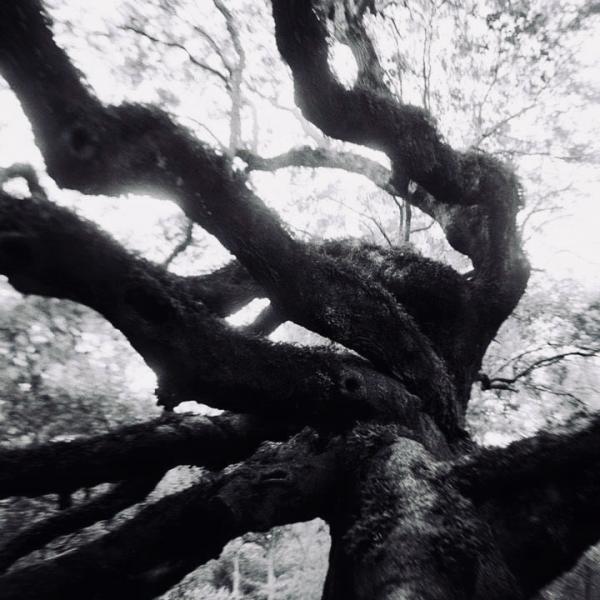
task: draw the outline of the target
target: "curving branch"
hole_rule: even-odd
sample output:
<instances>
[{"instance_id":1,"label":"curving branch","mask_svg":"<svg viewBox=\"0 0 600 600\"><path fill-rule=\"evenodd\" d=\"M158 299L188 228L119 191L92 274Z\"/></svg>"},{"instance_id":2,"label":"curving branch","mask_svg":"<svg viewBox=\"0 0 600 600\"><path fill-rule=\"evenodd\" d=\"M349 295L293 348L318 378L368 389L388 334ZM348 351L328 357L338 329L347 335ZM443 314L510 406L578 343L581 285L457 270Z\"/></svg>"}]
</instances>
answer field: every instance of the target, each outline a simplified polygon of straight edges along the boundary
<instances>
[{"instance_id":1,"label":"curving branch","mask_svg":"<svg viewBox=\"0 0 600 600\"><path fill-rule=\"evenodd\" d=\"M512 385L525 378L535 371L561 362L567 358L572 357L576 357L591 358L600 356L600 348L592 348L572 350L558 353L553 355L540 358L532 362L526 367L517 372L511 377L490 377L484 373L479 374L482 390L497 389L516 391Z\"/></svg>"},{"instance_id":2,"label":"curving branch","mask_svg":"<svg viewBox=\"0 0 600 600\"><path fill-rule=\"evenodd\" d=\"M172 585L198 565L217 556L228 541L248 531L265 531L274 526L310 519L326 514L335 495L339 443L325 443L314 434L305 432L283 445L267 446L257 453L253 460L150 505L117 529L98 539L57 557L16 570L0 578L3 600L36 600L42 597L48 600L75 600L93 589L97 597L109 597L117 600L135 597L139 599L152 598Z\"/></svg>"},{"instance_id":3,"label":"curving branch","mask_svg":"<svg viewBox=\"0 0 600 600\"><path fill-rule=\"evenodd\" d=\"M82 303L98 311L120 330L158 376L158 400L168 408L186 400L196 400L222 409L302 420L306 422L335 421L342 423L358 417L379 414L383 418L413 415L421 403L397 381L375 370L365 360L321 349L311 349L269 342L236 330L214 316L202 302L218 306L228 281L233 284L240 273L240 264L233 262L212 274L198 278L182 278L131 254L92 224L49 202L15 198L0 193L0 272L7 275L11 284L21 292L66 298ZM211 300L203 297L203 290L211 291L213 279L221 283ZM226 306L229 311L236 296L225 293Z\"/></svg>"},{"instance_id":4,"label":"curving branch","mask_svg":"<svg viewBox=\"0 0 600 600\"><path fill-rule=\"evenodd\" d=\"M520 246L515 220L520 204L520 194L516 178L503 164L484 154L475 152L460 153L452 149L442 138L429 114L416 107L399 103L388 95L379 93L357 82L353 89L345 89L335 78L329 68L326 24L310 1L272 0L278 48L292 71L297 101L305 117L327 134L338 139L368 146L386 152L392 163L391 183L396 190L406 193L414 181L419 187L409 201L437 220L454 248L471 258L478 276L488 291L494 288L496 318L501 321L509 314L524 291L530 269Z\"/></svg>"},{"instance_id":5,"label":"curving branch","mask_svg":"<svg viewBox=\"0 0 600 600\"><path fill-rule=\"evenodd\" d=\"M0 168L0 187L9 180L16 178L21 178L26 181L31 195L38 198L47 199L47 193L41 185L36 170L30 164L24 163L15 163L5 168Z\"/></svg>"},{"instance_id":6,"label":"curving branch","mask_svg":"<svg viewBox=\"0 0 600 600\"><path fill-rule=\"evenodd\" d=\"M247 163L247 170L274 171L283 168L291 167L328 168L338 169L357 174L363 175L384 191L393 195L400 195L390 182L391 173L388 169L376 161L351 152L321 147L315 148L308 146L300 146L273 157L266 158L255 154L248 150L238 150L237 155Z\"/></svg>"},{"instance_id":7,"label":"curving branch","mask_svg":"<svg viewBox=\"0 0 600 600\"><path fill-rule=\"evenodd\" d=\"M59 185L90 193L117 194L143 185L175 199L191 219L216 236L240 261L267 293L278 310L297 323L347 346L371 361L375 366L397 378L410 392L424 397L424 404L446 430L456 427L457 417L453 410L453 386L444 364L412 318L383 288L365 281L348 265L341 266L292 238L278 219L249 188L245 177L233 169L228 158L219 155L192 138L160 111L137 105L103 107L84 84L63 51L54 42L39 0L26 0L18 5L3 4L0 15L0 68L20 100L30 120L50 174ZM150 312L161 313L165 307L156 296L149 304L145 293L136 304L150 306ZM196 364L201 356L218 369L221 364L205 350L194 358ZM170 378L177 379L178 365L173 363ZM157 359L155 350L150 360L146 348L146 360L151 363ZM241 340L230 336L231 344ZM131 342L138 350L142 344ZM114 323L119 315L110 316Z\"/></svg>"}]
</instances>

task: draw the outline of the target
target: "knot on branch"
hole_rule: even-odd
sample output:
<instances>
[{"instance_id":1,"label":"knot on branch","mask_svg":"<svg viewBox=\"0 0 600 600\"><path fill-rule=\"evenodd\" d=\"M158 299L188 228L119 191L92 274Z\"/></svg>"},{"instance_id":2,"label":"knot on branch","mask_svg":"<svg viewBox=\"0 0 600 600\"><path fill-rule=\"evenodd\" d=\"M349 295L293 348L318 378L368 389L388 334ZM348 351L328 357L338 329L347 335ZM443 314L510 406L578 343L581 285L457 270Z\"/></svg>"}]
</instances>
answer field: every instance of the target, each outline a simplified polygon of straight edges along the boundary
<instances>
[{"instance_id":1,"label":"knot on branch","mask_svg":"<svg viewBox=\"0 0 600 600\"><path fill-rule=\"evenodd\" d=\"M65 132L65 139L67 147L75 158L79 160L86 161L91 160L97 154L99 145L99 139L97 135L93 133L90 129L82 124L77 124Z\"/></svg>"}]
</instances>

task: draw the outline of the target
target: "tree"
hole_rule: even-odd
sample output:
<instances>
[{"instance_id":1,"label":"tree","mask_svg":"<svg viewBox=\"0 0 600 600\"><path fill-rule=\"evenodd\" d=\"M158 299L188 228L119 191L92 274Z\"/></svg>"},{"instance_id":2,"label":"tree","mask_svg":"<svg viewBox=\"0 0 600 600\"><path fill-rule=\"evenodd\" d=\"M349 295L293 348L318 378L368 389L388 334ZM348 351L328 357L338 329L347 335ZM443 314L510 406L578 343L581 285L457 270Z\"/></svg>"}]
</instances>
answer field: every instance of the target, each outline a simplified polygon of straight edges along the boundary
<instances>
[{"instance_id":1,"label":"tree","mask_svg":"<svg viewBox=\"0 0 600 600\"><path fill-rule=\"evenodd\" d=\"M464 274L405 245L384 247L350 241L308 242L293 236L250 186L248 170L278 167L252 151L238 152L239 126L221 151L201 142L160 108L137 104L103 105L57 43L40 0L4 2L0 9L0 70L27 114L50 175L59 186L90 194L119 195L133 189L146 189L173 199L191 221L213 234L236 258L226 266L206 275L179 276L128 251L88 221L49 201L31 169L17 164L2 175L27 180L29 198L0 193L0 270L21 293L64 298L92 307L120 331L158 376L157 397L166 412L160 419L119 428L107 434L0 451L0 493L2 497L62 494L105 483L115 484L106 492L22 531L0 549L0 563L5 570L32 549L142 502L169 468L184 464L206 467L206 475L196 484L145 507L110 532L67 553L11 570L0 577L2 598L152 598L169 589L196 566L218 555L226 542L249 531L265 531L277 525L322 517L330 527L332 542L324 599L459 598L528 598L574 563L600 536L596 507L599 421L596 417L575 432L537 435L501 449L479 449L465 430L465 413L488 346L525 291L530 273L516 217L524 198L517 177L506 164L480 150L456 151L443 139L428 111L404 103L393 93L364 23L379 10L379 2L272 0L276 45L293 78L296 102L304 117L326 136L386 153L391 169L358 153L306 148L289 153L279 163L342 168L361 174L439 223L449 244L473 266ZM338 347L309 348L269 341L264 335L282 321L291 321L337 343ZM341 85L329 66L329 31L348 45L358 66L353 85ZM247 330L230 327L223 318L257 297L268 297L272 306ZM215 2L227 22L238 58L224 60L230 88L239 90L245 54L236 44L230 13L223 2ZM215 417L175 414L173 408L190 399L227 411ZM231 115L237 124L241 99L233 93ZM598 11L586 6L581 19Z\"/></svg>"}]
</instances>

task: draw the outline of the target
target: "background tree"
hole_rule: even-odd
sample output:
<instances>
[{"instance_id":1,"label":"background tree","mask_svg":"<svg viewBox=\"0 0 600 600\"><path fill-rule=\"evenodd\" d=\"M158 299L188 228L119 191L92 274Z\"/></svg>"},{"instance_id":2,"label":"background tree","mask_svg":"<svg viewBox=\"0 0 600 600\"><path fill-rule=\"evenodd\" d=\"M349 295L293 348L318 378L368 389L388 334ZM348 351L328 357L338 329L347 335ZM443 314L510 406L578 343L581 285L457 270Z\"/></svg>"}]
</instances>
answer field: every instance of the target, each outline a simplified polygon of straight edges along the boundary
<instances>
[{"instance_id":1,"label":"background tree","mask_svg":"<svg viewBox=\"0 0 600 600\"><path fill-rule=\"evenodd\" d=\"M426 2L406 7L391 3L319 2L273 1L274 37L268 37L272 19L258 5L249 26L227 5L214 1L221 27L209 32L200 20L188 20L185 3L158 3L126 14L116 29L137 40L129 66L173 64L148 58L159 49L183 53L182 70L197 69L223 87L225 130L207 131L205 113L181 119L219 143L215 151L172 119L181 97L165 86L155 91L161 109L135 103L103 104L55 41L39 1L2 6L0 68L30 121L49 174L60 187L97 195L143 190L175 200L191 222L178 221L181 238L156 264L140 258L75 214L49 201L33 170L19 165L3 170L4 179L24 178L29 188L25 199L5 190L1 198L0 268L14 288L24 293L67 298L95 309L120 331L158 376L157 398L167 412L189 399L234 412L212 417L171 415L118 429L107 435L2 451L0 487L4 496L72 495L75 490L112 482L112 486L17 534L0 552L5 569L33 549L143 501L170 467L193 464L208 469L198 482L130 514L107 534L45 562L13 569L0 580L7 597L78 597L92 586L99 597L155 597L240 534L319 516L328 522L333 537L325 598L450 597L528 597L569 566L597 537L594 513L597 420L592 419L574 433L536 436L497 451L477 449L464 427L472 383L504 393L523 383L540 392L539 371L574 355L594 359L598 351L593 309L573 317L573 331L551 341L525 364L518 354L481 365L486 349L523 295L530 271L521 246L523 228L554 208L539 198L519 222L517 214L526 194L509 167L491 155L550 154L509 135L519 118L539 108L548 82L568 82L569 36L578 34L596 11L594 5L573 6L555 20L531 5L492 10ZM304 231L294 236L259 198L260 180L249 173L291 167L343 169L370 179L381 192L375 203L393 207L393 217L379 215L369 200L353 209L371 230L371 242L316 240ZM473 107L451 87L444 102L434 59L440 29L454 24L459 55L474 60L461 74L454 60L441 65L458 82L469 71L490 71ZM282 108L311 142L266 158L259 153L278 137L277 127L260 127L259 99ZM199 235L193 222L215 236L238 260L205 274L196 274L191 256ZM291 321L336 343L314 348L272 343L265 337L284 321ZM405 243L418 233L429 236L433 221L456 254L442 253L455 268L423 256ZM262 43L274 39L293 76L297 109L270 92L288 77ZM271 302L252 324L235 330L222 319L260 296ZM418 61L412 49L373 44L372 34L388 28L399 41L419 39ZM352 77L329 66L344 47L357 66ZM562 137L569 150L558 157L593 162L595 155ZM497 115L517 90L536 101ZM300 181L302 189L321 210L329 200ZM454 125L443 139L428 110ZM97 43L114 43L114 31L91 32ZM266 31L257 48L246 43L253 28ZM477 37L466 26L483 17L486 29ZM509 152L497 145L503 135L516 144ZM388 155L370 154L339 142L350 142ZM189 273L166 270L185 259ZM530 86L513 79L527 67ZM502 69L515 62L524 67L507 75ZM424 110L411 105L411 86ZM263 66L277 66L275 81ZM457 152L447 142L472 149Z\"/></svg>"}]
</instances>

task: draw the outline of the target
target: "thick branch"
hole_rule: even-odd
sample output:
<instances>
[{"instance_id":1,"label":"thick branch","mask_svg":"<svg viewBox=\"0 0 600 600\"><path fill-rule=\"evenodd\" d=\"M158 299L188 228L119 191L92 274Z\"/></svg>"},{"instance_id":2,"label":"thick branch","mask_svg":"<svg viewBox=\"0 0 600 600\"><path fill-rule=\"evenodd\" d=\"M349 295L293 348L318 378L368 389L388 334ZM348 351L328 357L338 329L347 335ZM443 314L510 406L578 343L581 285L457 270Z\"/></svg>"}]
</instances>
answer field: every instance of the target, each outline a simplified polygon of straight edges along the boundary
<instances>
[{"instance_id":1,"label":"thick branch","mask_svg":"<svg viewBox=\"0 0 600 600\"><path fill-rule=\"evenodd\" d=\"M180 278L157 266L132 255L90 223L81 220L72 213L49 202L14 198L0 194L0 269L18 291L66 298L88 305L102 314L123 333L158 376L160 401L168 407L185 400L198 400L216 407L242 412L284 416L313 422L335 420L342 422L362 416L378 414L403 418L417 410L418 402L400 383L376 371L362 360L319 349L309 349L274 343L237 331L212 315L199 300L204 300L215 309L225 298L228 311L236 294L229 295L229 283L237 290L237 278L244 275L238 263L231 263L213 274L197 278ZM203 292L216 292L210 303ZM213 289L213 279L220 284Z\"/></svg>"},{"instance_id":2,"label":"thick branch","mask_svg":"<svg viewBox=\"0 0 600 600\"><path fill-rule=\"evenodd\" d=\"M2 6L0 33L0 64L4 74L21 101L32 125L50 173L60 185L89 193L117 193L144 184L177 200L190 218L215 235L234 254L265 289L278 310L295 322L343 344L369 359L379 368L397 377L409 391L424 397L426 406L446 428L452 428L457 420L451 407L452 386L442 362L410 316L380 287L365 281L347 265L343 267L312 251L310 247L293 240L277 218L250 190L243 176L233 170L227 158L219 156L175 126L164 113L140 106L103 107L79 81L79 75L55 43L42 15L39 0L26 0L17 6L10 3ZM232 344L240 340L229 336Z\"/></svg>"},{"instance_id":3,"label":"thick branch","mask_svg":"<svg viewBox=\"0 0 600 600\"><path fill-rule=\"evenodd\" d=\"M179 465L194 465L217 469L244 459L254 451L263 440L285 440L293 431L293 426L246 416L225 414L213 417L173 414L148 422L126 426L103 435L15 449L7 448L0 450L0 498L11 496L38 496L50 493L69 493L83 487L92 487L101 483L144 478Z\"/></svg>"},{"instance_id":4,"label":"thick branch","mask_svg":"<svg viewBox=\"0 0 600 600\"><path fill-rule=\"evenodd\" d=\"M413 106L400 104L387 95L375 92L365 86L347 90L336 80L329 68L326 26L313 9L313 1L301 2L294 0L272 0L278 47L284 59L292 69L297 101L305 116L326 134L339 139L384 150L392 162L392 184L398 191L407 190L409 181L414 181L430 194L418 194L411 202L435 218L442 226L451 245L471 258L476 269L488 286L492 283L497 288L491 295L498 298L497 304L503 318L511 311L524 289L528 274L528 266L521 249L514 219L520 202L516 178L500 163L481 153L458 153L443 141L432 120L426 112Z\"/></svg>"},{"instance_id":5,"label":"thick branch","mask_svg":"<svg viewBox=\"0 0 600 600\"><path fill-rule=\"evenodd\" d=\"M255 459L213 480L208 480L151 505L118 529L69 553L15 571L0 578L3 600L39 600L74 600L86 596L91 588L97 596L116 600L153 598L196 566L218 555L226 542L248 531L264 531L276 525L311 519L324 514L335 494L337 453L336 445L325 445L316 437L307 433L282 446L268 447L258 453Z\"/></svg>"},{"instance_id":6,"label":"thick branch","mask_svg":"<svg viewBox=\"0 0 600 600\"><path fill-rule=\"evenodd\" d=\"M466 496L472 499L482 515L492 526L499 546L507 563L528 597L565 571L572 567L585 550L600 539L600 518L597 508L597 499L600 492L598 473L600 466L600 421L597 417L585 428L575 433L561 435L544 433L532 438L516 442L506 448L485 450L467 459L453 469L458 486Z\"/></svg>"},{"instance_id":7,"label":"thick branch","mask_svg":"<svg viewBox=\"0 0 600 600\"><path fill-rule=\"evenodd\" d=\"M118 483L112 489L85 503L69 508L50 517L34 523L21 531L12 539L0 546L0 573L6 570L17 560L46 545L56 539L67 534L74 533L99 521L108 519L127 508L144 500L164 475L161 470L154 475L147 475Z\"/></svg>"}]
</instances>

